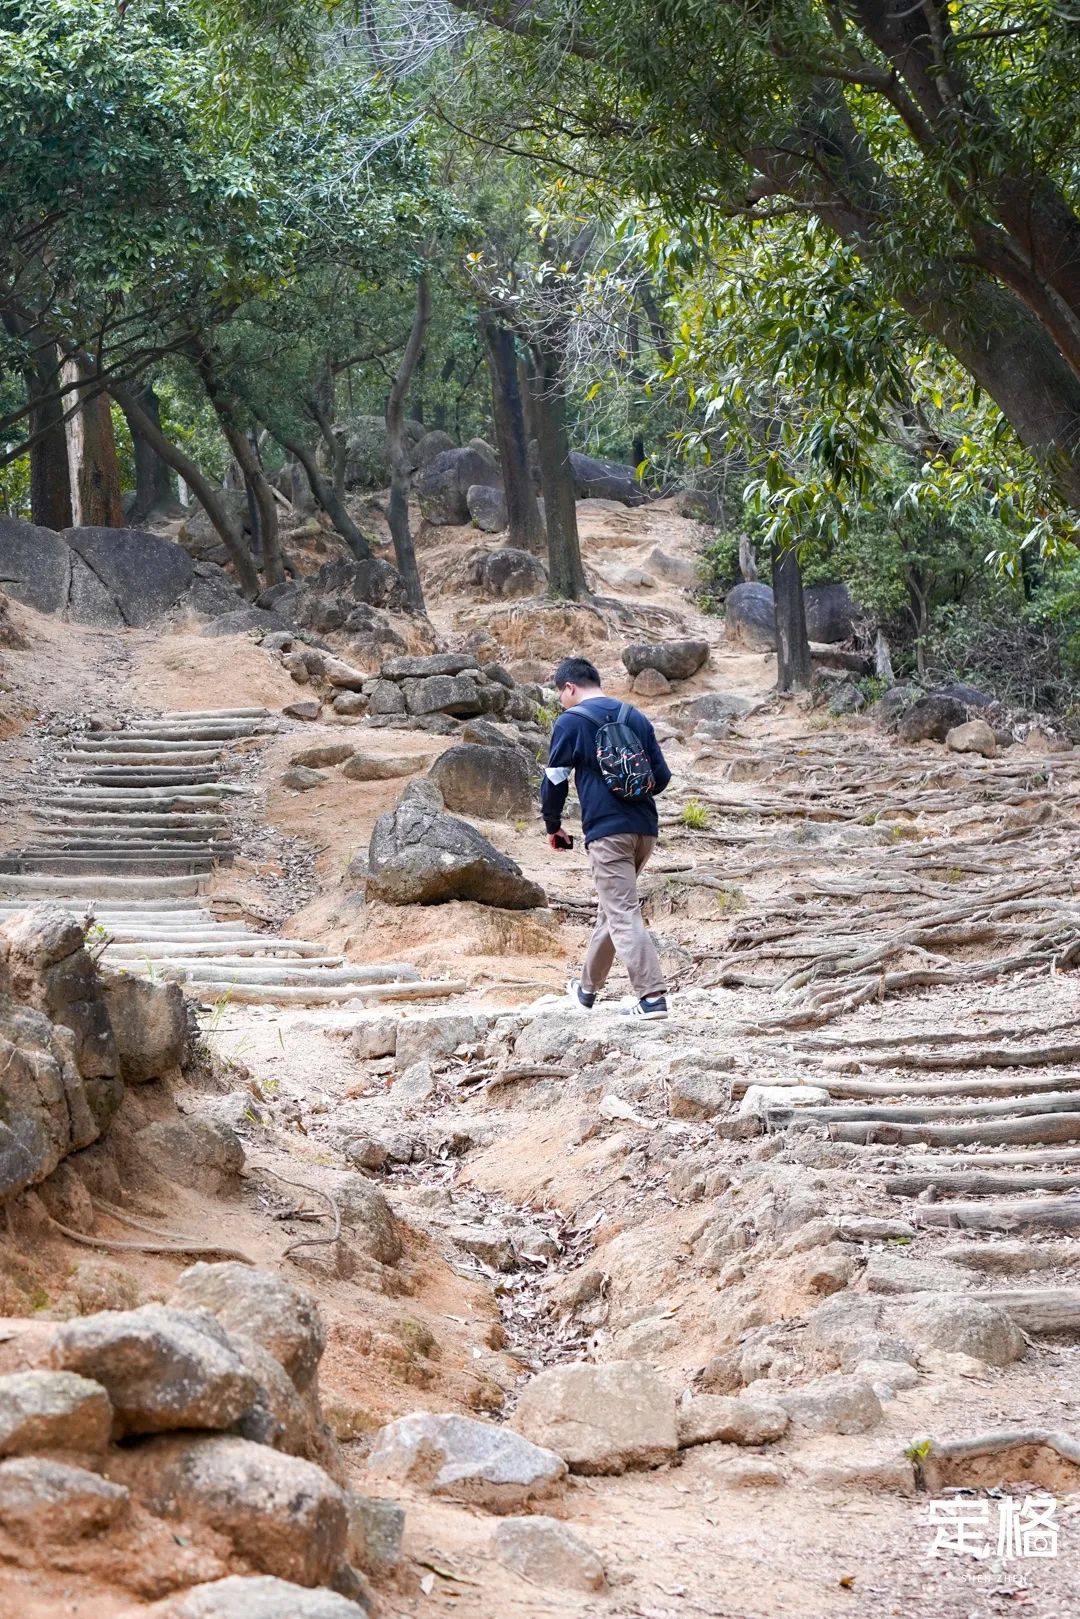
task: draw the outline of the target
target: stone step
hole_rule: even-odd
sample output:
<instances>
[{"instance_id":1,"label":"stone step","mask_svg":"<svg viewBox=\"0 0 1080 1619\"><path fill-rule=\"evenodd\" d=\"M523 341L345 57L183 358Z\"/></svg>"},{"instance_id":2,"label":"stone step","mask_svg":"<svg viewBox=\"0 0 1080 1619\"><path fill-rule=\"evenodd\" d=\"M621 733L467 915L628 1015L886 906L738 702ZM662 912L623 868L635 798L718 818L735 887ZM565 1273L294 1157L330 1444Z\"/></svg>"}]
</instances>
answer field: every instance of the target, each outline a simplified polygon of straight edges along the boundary
<instances>
[{"instance_id":1,"label":"stone step","mask_svg":"<svg viewBox=\"0 0 1080 1619\"><path fill-rule=\"evenodd\" d=\"M80 910L79 902L96 899L121 898L150 903L159 897L194 896L201 892L201 881L197 875L140 876L123 877L115 876L98 877L77 875L59 877L37 874L19 874L5 873L0 879L0 899L18 897L67 900L76 912Z\"/></svg>"},{"instance_id":2,"label":"stone step","mask_svg":"<svg viewBox=\"0 0 1080 1619\"><path fill-rule=\"evenodd\" d=\"M195 983L235 982L252 984L281 985L317 984L321 986L340 986L416 982L421 975L414 969L406 972L400 967L338 965L343 958L305 958L294 962L270 961L266 962L223 956L202 961L190 961L166 957L154 959L154 975Z\"/></svg>"},{"instance_id":3,"label":"stone step","mask_svg":"<svg viewBox=\"0 0 1080 1619\"><path fill-rule=\"evenodd\" d=\"M204 1002L214 999L236 1004L331 1004L355 1000L366 1003L441 999L466 992L468 985L463 981L443 981L428 983L358 984L345 986L301 985L272 985L223 981L201 982L190 986L195 998Z\"/></svg>"},{"instance_id":4,"label":"stone step","mask_svg":"<svg viewBox=\"0 0 1080 1619\"><path fill-rule=\"evenodd\" d=\"M200 720L267 719L276 716L273 711L265 707L238 707L232 708L197 709L174 711L166 711L158 717L161 721L171 722L175 721L188 722Z\"/></svg>"},{"instance_id":5,"label":"stone step","mask_svg":"<svg viewBox=\"0 0 1080 1619\"><path fill-rule=\"evenodd\" d=\"M180 752L174 748L164 748L159 752L146 754L130 749L90 750L65 755L62 762L68 772L84 770L88 766L114 768L140 766L170 766L179 767L187 765L211 766L219 762L222 756L219 750L203 749L189 753Z\"/></svg>"},{"instance_id":6,"label":"stone step","mask_svg":"<svg viewBox=\"0 0 1080 1619\"><path fill-rule=\"evenodd\" d=\"M317 942L286 939L229 937L223 939L203 938L188 939L150 931L143 938L106 928L115 942L108 945L107 956L123 960L148 956L155 960L162 958L178 961L216 959L227 949L231 960L248 956L316 958L324 947Z\"/></svg>"},{"instance_id":7,"label":"stone step","mask_svg":"<svg viewBox=\"0 0 1080 1619\"><path fill-rule=\"evenodd\" d=\"M182 856L169 855L157 856L149 854L137 856L115 855L90 857L82 855L49 855L45 854L23 862L16 857L0 857L0 887L6 887L12 875L61 877L66 873L89 880L95 872L112 877L123 877L129 875L162 876L192 873L209 874L216 862L212 857L194 854Z\"/></svg>"},{"instance_id":8,"label":"stone step","mask_svg":"<svg viewBox=\"0 0 1080 1619\"><path fill-rule=\"evenodd\" d=\"M54 812L47 825L50 830L78 830L111 832L168 830L176 835L189 831L193 834L213 834L216 830L229 831L227 818L212 812L204 814L146 814L99 811L82 813L68 812Z\"/></svg>"}]
</instances>

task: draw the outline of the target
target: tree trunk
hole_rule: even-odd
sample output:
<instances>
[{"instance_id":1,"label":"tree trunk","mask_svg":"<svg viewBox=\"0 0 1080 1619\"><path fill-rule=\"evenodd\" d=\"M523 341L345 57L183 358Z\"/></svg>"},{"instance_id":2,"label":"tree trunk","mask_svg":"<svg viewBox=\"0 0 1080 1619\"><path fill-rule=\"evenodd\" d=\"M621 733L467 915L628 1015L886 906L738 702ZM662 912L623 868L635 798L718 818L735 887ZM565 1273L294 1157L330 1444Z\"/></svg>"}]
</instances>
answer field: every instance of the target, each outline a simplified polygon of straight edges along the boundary
<instances>
[{"instance_id":1,"label":"tree trunk","mask_svg":"<svg viewBox=\"0 0 1080 1619\"><path fill-rule=\"evenodd\" d=\"M241 591L250 600L259 594L260 582L254 564L244 541L242 529L234 523L219 492L194 460L171 441L143 410L137 395L129 384L113 384L112 392L128 420L136 420L140 430L159 455L184 481L203 507L229 554Z\"/></svg>"},{"instance_id":2,"label":"tree trunk","mask_svg":"<svg viewBox=\"0 0 1080 1619\"><path fill-rule=\"evenodd\" d=\"M263 573L268 587L284 582L285 575L280 546L276 500L257 453L247 434L235 424L227 401L212 394L211 400L226 438L253 498L258 514L259 535L261 542Z\"/></svg>"},{"instance_id":3,"label":"tree trunk","mask_svg":"<svg viewBox=\"0 0 1080 1619\"><path fill-rule=\"evenodd\" d=\"M516 345L513 333L490 314L481 315L481 326L491 381L495 434L505 489L510 545L542 555L545 548L545 535L529 464L527 428L517 363Z\"/></svg>"},{"instance_id":4,"label":"tree trunk","mask_svg":"<svg viewBox=\"0 0 1080 1619\"><path fill-rule=\"evenodd\" d=\"M544 501L547 538L550 594L558 598L578 600L587 595L576 521L576 502L566 418L566 404L561 355L550 348L535 346L530 381L533 420L538 444L541 486Z\"/></svg>"},{"instance_id":5,"label":"tree trunk","mask_svg":"<svg viewBox=\"0 0 1080 1619\"><path fill-rule=\"evenodd\" d=\"M345 479L347 463L347 444L345 434L333 426L332 389L331 383L331 398L321 397L319 391L312 391L307 401L309 411L318 426L330 456L332 472L331 479L333 497L336 503L336 509L344 513L345 522L350 525L366 547L367 543L345 511ZM352 539L340 525L334 511L324 505L325 509L348 542L356 549ZM322 501L312 484L312 491L321 506ZM307 463L302 461L307 473Z\"/></svg>"},{"instance_id":6,"label":"tree trunk","mask_svg":"<svg viewBox=\"0 0 1080 1619\"><path fill-rule=\"evenodd\" d=\"M30 449L30 487L31 519L33 523L59 531L73 525L73 514L63 398L47 398L56 389L61 373L56 350L52 349L27 365L25 375L31 408L29 420L30 432L34 440Z\"/></svg>"},{"instance_id":7,"label":"tree trunk","mask_svg":"<svg viewBox=\"0 0 1080 1619\"><path fill-rule=\"evenodd\" d=\"M424 611L425 605L410 527L408 505L411 475L405 444L404 408L405 397L423 347L431 317L430 289L426 273L420 273L417 284L415 314L407 344L387 399L385 448L391 474L390 498L387 515L398 569L402 577L410 605L418 611Z\"/></svg>"},{"instance_id":8,"label":"tree trunk","mask_svg":"<svg viewBox=\"0 0 1080 1619\"><path fill-rule=\"evenodd\" d=\"M739 534L738 547L738 555L739 567L742 580L750 583L757 582L759 577L754 554L752 543L748 534L743 532Z\"/></svg>"},{"instance_id":9,"label":"tree trunk","mask_svg":"<svg viewBox=\"0 0 1080 1619\"><path fill-rule=\"evenodd\" d=\"M78 407L67 419L66 428L74 526L122 527L124 523L118 461L107 394L100 392L85 395L82 388L77 391ZM86 367L77 360L67 360L63 368L66 381L89 381Z\"/></svg>"},{"instance_id":10,"label":"tree trunk","mask_svg":"<svg viewBox=\"0 0 1080 1619\"><path fill-rule=\"evenodd\" d=\"M173 504L174 498L170 468L150 443L135 420L129 418L125 412L133 444L136 486L134 499L127 513L127 522L135 527L142 526L156 513L166 509ZM141 386L131 385L144 412L160 433L161 427L159 402L152 383L148 382Z\"/></svg>"},{"instance_id":11,"label":"tree trunk","mask_svg":"<svg viewBox=\"0 0 1080 1619\"><path fill-rule=\"evenodd\" d=\"M310 448L297 440L280 438L281 446L295 457L303 468L316 503L327 514L358 560L369 560L373 555L369 542L348 513L343 501L339 500L336 489L320 472L315 454Z\"/></svg>"},{"instance_id":12,"label":"tree trunk","mask_svg":"<svg viewBox=\"0 0 1080 1619\"><path fill-rule=\"evenodd\" d=\"M801 570L796 549L773 546L773 560L774 615L778 666L777 688L782 692L808 689L811 678L811 658L807 632Z\"/></svg>"}]
</instances>

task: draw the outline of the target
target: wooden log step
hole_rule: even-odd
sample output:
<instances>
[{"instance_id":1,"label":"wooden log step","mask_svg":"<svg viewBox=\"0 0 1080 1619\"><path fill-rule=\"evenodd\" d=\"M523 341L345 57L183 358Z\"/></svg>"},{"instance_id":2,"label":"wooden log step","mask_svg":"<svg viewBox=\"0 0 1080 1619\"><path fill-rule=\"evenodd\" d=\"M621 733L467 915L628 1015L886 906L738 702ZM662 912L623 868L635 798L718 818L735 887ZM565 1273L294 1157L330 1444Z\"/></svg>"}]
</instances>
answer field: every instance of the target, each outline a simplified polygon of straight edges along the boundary
<instances>
[{"instance_id":1,"label":"wooden log step","mask_svg":"<svg viewBox=\"0 0 1080 1619\"><path fill-rule=\"evenodd\" d=\"M931 1185L943 1197L989 1196L1013 1193L1031 1193L1044 1191L1066 1193L1080 1189L1080 1171L1074 1174L1030 1173L1000 1173L971 1171L952 1174L941 1173L898 1174L885 1177L884 1190L895 1197L916 1197Z\"/></svg>"},{"instance_id":2,"label":"wooden log step","mask_svg":"<svg viewBox=\"0 0 1080 1619\"><path fill-rule=\"evenodd\" d=\"M210 997L237 1004L305 1004L325 1004L356 1000L368 1003L440 999L465 993L469 987L466 982L449 980L396 984L355 984L347 986L282 986L225 982L203 983L190 986L195 998L204 1001Z\"/></svg>"},{"instance_id":3,"label":"wooden log step","mask_svg":"<svg viewBox=\"0 0 1080 1619\"><path fill-rule=\"evenodd\" d=\"M812 1069L793 1078L768 1082L777 1086L810 1084L825 1090L836 1100L885 1099L897 1097L962 1098L968 1096L1005 1097L1076 1089L1080 1091L1080 1073L1060 1075L995 1075L920 1081L899 1077L895 1082L841 1078ZM759 1080L753 1074L736 1076L732 1083L732 1097L738 1097Z\"/></svg>"},{"instance_id":4,"label":"wooden log step","mask_svg":"<svg viewBox=\"0 0 1080 1619\"><path fill-rule=\"evenodd\" d=\"M1080 1230L1080 1198L1053 1198L1034 1198L1000 1203L934 1204L920 1205L912 1212L919 1227L997 1231L1016 1231L1035 1227L1066 1231ZM1076 1311L1080 1319L1080 1301Z\"/></svg>"},{"instance_id":5,"label":"wooden log step","mask_svg":"<svg viewBox=\"0 0 1080 1619\"><path fill-rule=\"evenodd\" d=\"M771 1106L766 1110L769 1129L804 1125L809 1122L842 1123L918 1124L953 1118L972 1119L1080 1111L1080 1093L1054 1091L1047 1094L969 1103L961 1101L959 1105L929 1103L918 1106L857 1106L811 1105L789 1108Z\"/></svg>"},{"instance_id":6,"label":"wooden log step","mask_svg":"<svg viewBox=\"0 0 1080 1619\"><path fill-rule=\"evenodd\" d=\"M998 1121L987 1120L955 1125L927 1123L915 1125L863 1123L829 1124L828 1132L831 1139L850 1143L898 1146L913 1144L956 1146L977 1142L989 1145L1080 1141L1080 1114L1070 1112Z\"/></svg>"}]
</instances>

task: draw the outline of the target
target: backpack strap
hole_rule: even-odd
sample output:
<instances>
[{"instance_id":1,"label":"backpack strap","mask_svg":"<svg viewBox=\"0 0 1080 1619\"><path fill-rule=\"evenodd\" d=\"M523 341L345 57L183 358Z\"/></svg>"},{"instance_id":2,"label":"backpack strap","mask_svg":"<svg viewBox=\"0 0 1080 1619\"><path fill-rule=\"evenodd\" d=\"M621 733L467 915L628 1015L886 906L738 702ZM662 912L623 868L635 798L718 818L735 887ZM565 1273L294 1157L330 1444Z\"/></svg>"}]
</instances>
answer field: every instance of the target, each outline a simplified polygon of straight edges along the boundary
<instances>
[{"instance_id":1,"label":"backpack strap","mask_svg":"<svg viewBox=\"0 0 1080 1619\"><path fill-rule=\"evenodd\" d=\"M616 723L622 724L626 724L631 710L630 705L624 702L620 707Z\"/></svg>"}]
</instances>

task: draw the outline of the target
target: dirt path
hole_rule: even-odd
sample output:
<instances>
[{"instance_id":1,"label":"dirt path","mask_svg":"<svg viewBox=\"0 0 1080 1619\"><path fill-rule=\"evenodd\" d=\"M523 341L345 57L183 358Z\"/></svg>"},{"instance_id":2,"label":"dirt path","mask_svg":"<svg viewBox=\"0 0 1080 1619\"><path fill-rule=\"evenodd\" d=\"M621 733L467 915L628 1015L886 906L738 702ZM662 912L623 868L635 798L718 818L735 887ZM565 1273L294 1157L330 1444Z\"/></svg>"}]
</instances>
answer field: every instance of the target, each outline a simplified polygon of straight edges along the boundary
<instances>
[{"instance_id":1,"label":"dirt path","mask_svg":"<svg viewBox=\"0 0 1080 1619\"><path fill-rule=\"evenodd\" d=\"M532 1371L568 1361L647 1360L683 1392L784 1397L829 1374L863 1382L879 1412L857 1432L814 1431L797 1422L770 1446L699 1445L656 1472L571 1480L553 1508L604 1558L609 1588L588 1595L529 1586L492 1555L492 1517L407 1488L406 1570L381 1593L388 1614L671 1616L974 1615L1072 1613L1080 1596L1079 1471L1037 1445L969 1482L1008 1487L988 1497L989 1556L928 1555L934 1535L910 1450L1005 1429L1076 1432L1080 1150L1080 912L1074 887L1080 764L1018 747L991 761L893 745L867 719L833 723L769 696L773 660L735 652L675 587L626 584L657 545L688 555L692 528L667 514L584 513L586 562L623 605L608 615L486 606L447 586L434 617L448 639L486 631L514 659L550 661L553 636L579 634L618 691L618 650L632 632L706 632L713 657L691 687L654 705L658 720L689 694L728 692L752 704L726 737L669 741L675 784L664 802L662 844L647 879L648 912L676 987L670 1022L642 1029L619 1016L612 999L587 1016L554 999L586 936L590 906L583 858L555 861L533 825L483 827L548 892L550 913L510 917L465 904L409 911L358 903L346 869L400 783L343 783L301 797L280 786L291 749L324 733L297 725L249 747L250 803L236 822L240 860L214 881L214 897L355 963L398 961L469 986L451 1002L401 1011L219 1004L200 1017L230 1089L181 1097L185 1110L215 1109L240 1133L249 1164L239 1197L226 1206L192 1188L143 1188L136 1206L281 1267L317 1292L330 1331L322 1384L358 1490L390 1494L365 1468L373 1430L409 1410L453 1410L513 1422L514 1401ZM124 657L129 706L285 705L296 688L249 642L226 653L226 673L204 671L206 641L128 636L94 640L94 656ZM391 1260L363 1215L338 1242L284 1257L285 1247L318 1231L317 1196L361 1177L387 1194L405 1250ZM1058 1498L1059 1556L1037 1560L996 1554L1000 1504L1046 1488ZM176 1263L146 1258L128 1267L139 1297L167 1293ZM451 536L423 556L429 583L455 568ZM970 1481L959 1466L931 1481L930 1498ZM6 744L13 768L35 753L25 731ZM406 745L431 759L446 743L410 732ZM364 745L401 749L403 737L367 732ZM690 798L705 811L704 827L681 824Z\"/></svg>"}]
</instances>

